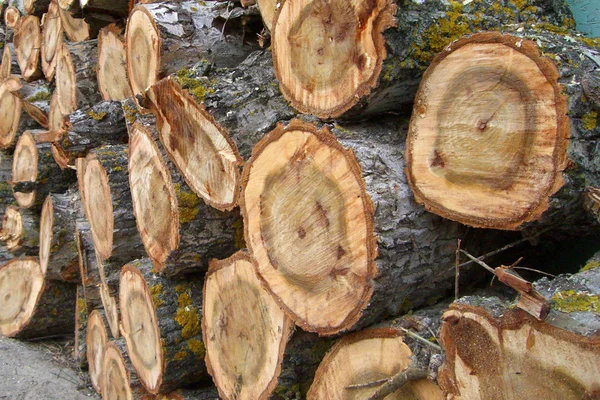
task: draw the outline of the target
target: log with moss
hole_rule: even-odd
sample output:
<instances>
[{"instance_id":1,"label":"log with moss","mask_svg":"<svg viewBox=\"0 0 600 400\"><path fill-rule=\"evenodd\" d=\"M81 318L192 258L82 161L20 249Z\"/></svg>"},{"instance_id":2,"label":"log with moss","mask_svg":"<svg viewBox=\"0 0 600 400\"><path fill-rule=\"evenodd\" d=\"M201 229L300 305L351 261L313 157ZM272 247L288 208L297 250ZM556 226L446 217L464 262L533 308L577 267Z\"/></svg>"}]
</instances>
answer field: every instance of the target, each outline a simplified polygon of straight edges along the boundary
<instances>
[{"instance_id":1,"label":"log with moss","mask_svg":"<svg viewBox=\"0 0 600 400\"><path fill-rule=\"evenodd\" d=\"M2 307L0 307L0 335L25 339L49 337L56 335L73 335L74 330L76 289L75 285L61 282L49 281L45 279L37 259L32 257L11 260L0 268L0 297L2 301Z\"/></svg>"},{"instance_id":2,"label":"log with moss","mask_svg":"<svg viewBox=\"0 0 600 400\"><path fill-rule=\"evenodd\" d=\"M587 187L599 185L594 148L596 141L590 134L595 128L578 121L577 113L590 109L589 105L582 105L583 88L579 85L570 85L565 97L560 83L584 78L584 73L593 63L584 57L589 47L575 41L566 49L561 49L560 58L578 62L569 68L560 63L560 72L549 58L540 56L540 52L549 53L541 43L526 40L522 37L495 33L480 33L454 42L436 58L425 74L415 102L407 143L407 174L417 201L436 214L473 226L500 229L518 229L528 222L540 220L537 227L550 224L575 234L598 229L600 225L587 215L579 200ZM540 35L548 39L560 40L557 35Z\"/></svg>"},{"instance_id":3,"label":"log with moss","mask_svg":"<svg viewBox=\"0 0 600 400\"><path fill-rule=\"evenodd\" d=\"M225 3L214 2L200 3L191 0L180 3L164 2L137 5L131 12L128 19L126 31L127 70L132 92L136 94L140 94L162 77L170 74L182 68L191 66L205 58L222 66L231 66L240 62L252 51L257 49L256 33L260 32L260 16L256 11L236 7L229 11Z\"/></svg>"},{"instance_id":4,"label":"log with moss","mask_svg":"<svg viewBox=\"0 0 600 400\"><path fill-rule=\"evenodd\" d=\"M252 399L268 399L276 386L286 345L292 330L293 324L266 290L262 286L254 271L252 261L245 253L239 252L224 260L212 260L205 280L203 293L202 330L206 351L206 361L207 367L223 399L247 398Z\"/></svg>"},{"instance_id":5,"label":"log with moss","mask_svg":"<svg viewBox=\"0 0 600 400\"><path fill-rule=\"evenodd\" d=\"M122 31L116 24L112 24L102 29L101 29L98 35L98 68L97 73L98 87L102 95L103 100L123 100L129 97L132 97L126 69L126 58Z\"/></svg>"},{"instance_id":6,"label":"log with moss","mask_svg":"<svg viewBox=\"0 0 600 400\"><path fill-rule=\"evenodd\" d=\"M119 301L121 309L121 329L127 344L127 351L137 375L144 388L152 394L167 392L196 381L209 379L204 362L205 348L202 339L201 321L202 281L190 277L183 281L167 279L155 274L152 260L148 258L135 261L124 266L121 275Z\"/></svg>"},{"instance_id":7,"label":"log with moss","mask_svg":"<svg viewBox=\"0 0 600 400\"><path fill-rule=\"evenodd\" d=\"M205 204L187 185L185 180L168 158L154 138L158 137L155 126L155 119L150 115L143 115L136 112L134 102L130 100L124 103L125 115L129 125L129 178L134 212L138 228L147 253L154 261L157 271L170 275L176 275L197 270L206 271L210 258L225 258L234 253L236 248L236 236L240 220L238 211L219 211Z\"/></svg>"},{"instance_id":8,"label":"log with moss","mask_svg":"<svg viewBox=\"0 0 600 400\"><path fill-rule=\"evenodd\" d=\"M128 145L108 145L97 148L87 155L83 161L78 164L78 180L84 208L87 218L90 223L96 256L101 263L108 263L116 265L123 265L128 262L146 255L136 224L131 194L129 187L128 160Z\"/></svg>"},{"instance_id":9,"label":"log with moss","mask_svg":"<svg viewBox=\"0 0 600 400\"><path fill-rule=\"evenodd\" d=\"M39 239L40 219L39 214L31 210L19 208L11 205L7 207L2 218L2 226L0 230L0 239L9 251L16 256L25 254L31 256L36 255L39 251Z\"/></svg>"},{"instance_id":10,"label":"log with moss","mask_svg":"<svg viewBox=\"0 0 600 400\"><path fill-rule=\"evenodd\" d=\"M61 170L54 160L51 151L51 145L47 143L36 143L30 131L26 131L20 137L17 143L13 157L12 178L13 191L19 207L40 209L48 193L63 193L76 181L75 173L71 170Z\"/></svg>"},{"instance_id":11,"label":"log with moss","mask_svg":"<svg viewBox=\"0 0 600 400\"><path fill-rule=\"evenodd\" d=\"M298 110L324 118L334 118L346 113L347 117L391 111L398 111L411 104L421 75L433 56L444 48L446 44L466 33L489 29L501 30L510 25L541 23L575 26L567 6L562 1L552 2L536 1L532 3L512 2L500 3L488 0L467 3L434 1L420 2L399 2L380 0L367 3L329 2L321 1L283 2L275 14L271 30L274 64L282 92Z\"/></svg>"},{"instance_id":12,"label":"log with moss","mask_svg":"<svg viewBox=\"0 0 600 400\"><path fill-rule=\"evenodd\" d=\"M257 144L244 170L241 202L246 242L259 276L295 322L304 329L324 334L332 334L352 328L358 323L362 326L443 297L452 284L457 239L463 239L463 245L475 252L492 249L512 236L493 231L468 233L465 227L425 212L413 199L403 171L403 145L396 118L383 123L371 122L360 125L339 127L334 130L340 141L326 127L319 129L311 124L295 120L287 126L280 125Z\"/></svg>"},{"instance_id":13,"label":"log with moss","mask_svg":"<svg viewBox=\"0 0 600 400\"><path fill-rule=\"evenodd\" d=\"M77 219L83 217L83 213L80 195L76 189L72 188L63 194L53 193L47 196L42 207L40 222L39 250L40 264L44 275L49 279L73 282L81 282L78 247L75 236Z\"/></svg>"}]
</instances>

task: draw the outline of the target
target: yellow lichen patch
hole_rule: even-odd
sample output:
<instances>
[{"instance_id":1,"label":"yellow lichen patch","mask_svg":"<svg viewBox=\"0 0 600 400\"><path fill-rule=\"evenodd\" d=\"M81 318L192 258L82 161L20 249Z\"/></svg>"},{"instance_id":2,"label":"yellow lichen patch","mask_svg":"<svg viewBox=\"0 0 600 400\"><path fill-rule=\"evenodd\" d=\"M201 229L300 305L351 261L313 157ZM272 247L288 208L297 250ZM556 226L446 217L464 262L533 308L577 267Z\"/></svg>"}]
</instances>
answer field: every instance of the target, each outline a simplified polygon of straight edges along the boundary
<instances>
[{"instance_id":1,"label":"yellow lichen patch","mask_svg":"<svg viewBox=\"0 0 600 400\"><path fill-rule=\"evenodd\" d=\"M178 300L179 306L176 313L175 320L182 328L181 338L185 340L191 338L197 335L201 332L200 319L199 310L194 306L188 293L184 292L178 296Z\"/></svg>"},{"instance_id":2,"label":"yellow lichen patch","mask_svg":"<svg viewBox=\"0 0 600 400\"><path fill-rule=\"evenodd\" d=\"M190 289L190 285L186 283L183 283L176 285L175 289L176 293L183 293Z\"/></svg>"},{"instance_id":3,"label":"yellow lichen patch","mask_svg":"<svg viewBox=\"0 0 600 400\"><path fill-rule=\"evenodd\" d=\"M566 290L555 294L551 299L553 304L553 308L556 310L568 313L573 312L577 312L590 311L598 313L600 312L600 303L598 295L593 295L583 292L576 292L573 290Z\"/></svg>"},{"instance_id":4,"label":"yellow lichen patch","mask_svg":"<svg viewBox=\"0 0 600 400\"><path fill-rule=\"evenodd\" d=\"M448 44L466 34L471 32L466 16L459 12L447 12L445 18L439 20L428 28L424 34L424 37L427 38L426 47L420 48L413 44L414 57L424 64L429 64L435 55L443 50Z\"/></svg>"},{"instance_id":5,"label":"yellow lichen patch","mask_svg":"<svg viewBox=\"0 0 600 400\"><path fill-rule=\"evenodd\" d=\"M31 102L51 100L51 93L48 91L41 90L34 95L27 98L27 102L33 103Z\"/></svg>"},{"instance_id":6,"label":"yellow lichen patch","mask_svg":"<svg viewBox=\"0 0 600 400\"><path fill-rule=\"evenodd\" d=\"M581 272L588 271L600 267L600 262L596 261L593 261L588 263L579 271Z\"/></svg>"},{"instance_id":7,"label":"yellow lichen patch","mask_svg":"<svg viewBox=\"0 0 600 400\"><path fill-rule=\"evenodd\" d=\"M188 90L195 98L198 102L202 103L207 93L208 94L214 94L214 89L210 87L206 87L211 83L204 77L196 78L193 71L184 67L182 70L177 71L175 75L178 82L183 88Z\"/></svg>"},{"instance_id":8,"label":"yellow lichen patch","mask_svg":"<svg viewBox=\"0 0 600 400\"><path fill-rule=\"evenodd\" d=\"M155 285L150 287L150 291L152 298L153 303L156 309L164 304L164 302L160 297L161 294L163 289L163 285L161 284L157 284Z\"/></svg>"},{"instance_id":9,"label":"yellow lichen patch","mask_svg":"<svg viewBox=\"0 0 600 400\"><path fill-rule=\"evenodd\" d=\"M203 342L197 339L190 339L187 343L188 349L195 355L200 359L204 359L206 352L206 350Z\"/></svg>"},{"instance_id":10,"label":"yellow lichen patch","mask_svg":"<svg viewBox=\"0 0 600 400\"><path fill-rule=\"evenodd\" d=\"M97 121L101 120L108 114L105 112L100 112L98 113L93 110L90 110L88 113L89 116L93 119Z\"/></svg>"},{"instance_id":11,"label":"yellow lichen patch","mask_svg":"<svg viewBox=\"0 0 600 400\"><path fill-rule=\"evenodd\" d=\"M175 360L180 361L186 358L187 358L188 354L185 350L181 350L175 354L174 357Z\"/></svg>"},{"instance_id":12,"label":"yellow lichen patch","mask_svg":"<svg viewBox=\"0 0 600 400\"><path fill-rule=\"evenodd\" d=\"M184 224L194 220L197 215L199 211L198 207L202 201L195 193L182 190L181 184L175 184L174 186L176 194L178 200L180 223Z\"/></svg>"},{"instance_id":13,"label":"yellow lichen patch","mask_svg":"<svg viewBox=\"0 0 600 400\"><path fill-rule=\"evenodd\" d=\"M244 237L244 230L242 217L238 219L233 222L233 228L235 229L234 236L234 245L237 249L241 249L246 248L246 243Z\"/></svg>"},{"instance_id":14,"label":"yellow lichen patch","mask_svg":"<svg viewBox=\"0 0 600 400\"><path fill-rule=\"evenodd\" d=\"M589 130L593 130L595 129L597 125L598 114L596 111L592 111L587 113L581 118L583 125L584 129Z\"/></svg>"},{"instance_id":15,"label":"yellow lichen patch","mask_svg":"<svg viewBox=\"0 0 600 400\"><path fill-rule=\"evenodd\" d=\"M137 109L126 104L122 104L122 108L124 112L124 115L127 121L131 124L133 124L137 119L138 112Z\"/></svg>"}]
</instances>

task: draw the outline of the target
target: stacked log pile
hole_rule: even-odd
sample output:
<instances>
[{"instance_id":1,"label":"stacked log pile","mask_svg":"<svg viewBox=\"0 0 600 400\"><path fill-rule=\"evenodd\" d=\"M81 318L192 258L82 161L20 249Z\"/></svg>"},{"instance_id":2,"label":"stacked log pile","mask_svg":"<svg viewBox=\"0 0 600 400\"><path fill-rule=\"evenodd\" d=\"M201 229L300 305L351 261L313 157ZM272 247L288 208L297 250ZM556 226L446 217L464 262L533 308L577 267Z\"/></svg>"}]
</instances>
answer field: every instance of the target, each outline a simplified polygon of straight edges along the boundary
<instances>
[{"instance_id":1,"label":"stacked log pile","mask_svg":"<svg viewBox=\"0 0 600 400\"><path fill-rule=\"evenodd\" d=\"M591 259L584 278L530 284L511 267L487 268L522 296L514 311L503 301L473 296L403 315L445 299L462 284L476 284L478 272L462 264L505 261L491 256L527 242L549 243L569 237L600 237L599 84L600 42L575 32L568 7L561 1L396 2L391 0L356 2L310 0L203 2L70 0L10 1L0 24L3 53L0 68L0 207L0 334L25 339L73 335L74 357L103 398L220 398L229 399L411 398L423 399L496 397L593 398L600 393L600 340L597 261ZM559 315L571 298L584 296L586 315Z\"/></svg>"}]
</instances>

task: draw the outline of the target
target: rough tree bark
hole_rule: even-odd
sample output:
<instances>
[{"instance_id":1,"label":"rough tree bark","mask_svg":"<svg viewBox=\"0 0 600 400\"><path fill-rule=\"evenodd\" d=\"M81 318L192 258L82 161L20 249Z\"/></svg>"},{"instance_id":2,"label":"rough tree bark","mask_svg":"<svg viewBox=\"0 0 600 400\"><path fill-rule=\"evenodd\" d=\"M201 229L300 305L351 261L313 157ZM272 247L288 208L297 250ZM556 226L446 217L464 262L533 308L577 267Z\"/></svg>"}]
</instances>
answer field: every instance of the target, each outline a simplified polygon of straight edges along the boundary
<instances>
[{"instance_id":1,"label":"rough tree bark","mask_svg":"<svg viewBox=\"0 0 600 400\"><path fill-rule=\"evenodd\" d=\"M175 275L188 272L207 269L209 258L225 258L234 253L236 244L236 226L240 220L237 211L225 212L219 211L205 204L187 185L184 179L168 159L160 145L155 142L158 137L155 126L155 119L151 115L138 113L132 100L123 103L129 131L129 169L130 185L137 225L148 255L154 260L157 271L170 275Z\"/></svg>"},{"instance_id":2,"label":"rough tree bark","mask_svg":"<svg viewBox=\"0 0 600 400\"><path fill-rule=\"evenodd\" d=\"M261 282L256 276L251 259L245 253L239 252L224 260L212 260L205 280L203 293L202 328L203 339L206 349L206 361L207 367L223 399L245 398L252 399L268 399L276 385L286 344L292 331L293 324L266 290L261 286Z\"/></svg>"},{"instance_id":3,"label":"rough tree bark","mask_svg":"<svg viewBox=\"0 0 600 400\"><path fill-rule=\"evenodd\" d=\"M86 339L88 329L89 313L85 297L84 287L78 283L76 290L75 321L73 352L73 359L82 370L88 370L87 346Z\"/></svg>"},{"instance_id":4,"label":"rough tree bark","mask_svg":"<svg viewBox=\"0 0 600 400\"><path fill-rule=\"evenodd\" d=\"M27 257L20 259L15 259L0 267L0 296L3 300L3 305L0 309L0 333L5 336L23 338L38 338L56 335L72 335L74 331L75 312L76 286L71 284L61 282L45 280L38 262L35 258Z\"/></svg>"},{"instance_id":5,"label":"rough tree bark","mask_svg":"<svg viewBox=\"0 0 600 400\"><path fill-rule=\"evenodd\" d=\"M126 30L127 69L132 92L136 94L140 94L159 79L182 68L191 66L205 58L220 65L231 66L242 61L250 52L257 49L254 34L260 32L256 27L256 22L261 25L260 17L255 9L251 10L238 7L233 10L227 10L225 3L212 2L199 4L193 0L179 3L171 3L163 2L136 6L130 13Z\"/></svg>"},{"instance_id":6,"label":"rough tree bark","mask_svg":"<svg viewBox=\"0 0 600 400\"><path fill-rule=\"evenodd\" d=\"M121 307L121 321L122 333L126 341L128 353L137 375L143 386L151 393L167 392L185 384L209 378L204 363L205 349L202 339L201 324L202 281L189 278L184 281L166 279L155 274L152 261L146 258L135 261L124 266L121 275L119 302Z\"/></svg>"}]
</instances>

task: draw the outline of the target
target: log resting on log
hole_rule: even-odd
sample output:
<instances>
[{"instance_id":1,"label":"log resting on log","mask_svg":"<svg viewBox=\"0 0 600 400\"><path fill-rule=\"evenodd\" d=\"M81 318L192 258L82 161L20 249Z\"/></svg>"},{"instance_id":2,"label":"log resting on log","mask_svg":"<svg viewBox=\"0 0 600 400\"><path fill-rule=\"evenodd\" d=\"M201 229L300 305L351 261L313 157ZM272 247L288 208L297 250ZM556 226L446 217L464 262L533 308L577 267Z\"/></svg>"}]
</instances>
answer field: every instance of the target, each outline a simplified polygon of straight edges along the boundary
<instances>
[{"instance_id":1,"label":"log resting on log","mask_svg":"<svg viewBox=\"0 0 600 400\"><path fill-rule=\"evenodd\" d=\"M451 286L456 240L460 238L469 249L494 249L510 236L495 231L474 232L468 237L464 227L426 212L413 201L403 170L403 145L397 121L340 127L334 132L342 138L341 145L327 129L318 130L312 125L296 120L287 127L279 126L258 144L244 170L241 204L246 241L258 272L270 291L284 304L286 310L303 329L326 334L333 334L350 328L360 321L361 326L442 297ZM342 145L350 147L356 153L343 149Z\"/></svg>"},{"instance_id":2,"label":"log resting on log","mask_svg":"<svg viewBox=\"0 0 600 400\"><path fill-rule=\"evenodd\" d=\"M51 5L51 0L23 0L22 2L23 4L24 14L29 15L34 15L40 17L48 10L50 3Z\"/></svg>"},{"instance_id":3,"label":"log resting on log","mask_svg":"<svg viewBox=\"0 0 600 400\"><path fill-rule=\"evenodd\" d=\"M63 33L61 20L58 11L58 6L56 2L51 2L48 8L48 11L42 19L42 24L41 57L42 71L45 77L48 81L52 81L54 77L58 51L62 45L63 39Z\"/></svg>"},{"instance_id":4,"label":"log resting on log","mask_svg":"<svg viewBox=\"0 0 600 400\"><path fill-rule=\"evenodd\" d=\"M35 255L39 250L39 240L40 218L37 213L26 209L20 209L15 206L8 206L6 209L2 218L2 227L0 230L0 241L4 242L5 247L16 256L23 255Z\"/></svg>"},{"instance_id":5,"label":"log resting on log","mask_svg":"<svg viewBox=\"0 0 600 400\"><path fill-rule=\"evenodd\" d=\"M45 280L37 259L32 257L27 257L22 259L15 259L0 267L0 334L11 337L16 337L24 339L48 337L54 335L72 335L74 331L75 313L76 286L67 283Z\"/></svg>"},{"instance_id":6,"label":"log resting on log","mask_svg":"<svg viewBox=\"0 0 600 400\"><path fill-rule=\"evenodd\" d=\"M127 344L127 351L141 383L151 394L169 391L187 384L209 378L204 362L205 348L202 339L201 324L202 280L189 279L178 281L163 278L153 273L153 264L149 257L131 262L122 268L119 299L121 307L121 329Z\"/></svg>"},{"instance_id":7,"label":"log resting on log","mask_svg":"<svg viewBox=\"0 0 600 400\"><path fill-rule=\"evenodd\" d=\"M36 143L30 131L26 131L20 137L13 156L12 179L13 189L16 200L20 207L40 210L43 203L48 193L63 193L74 183L76 178L74 171L66 170L61 170L52 157L51 149L51 145L47 143ZM31 189L19 190L19 184L30 182L36 183Z\"/></svg>"},{"instance_id":8,"label":"log resting on log","mask_svg":"<svg viewBox=\"0 0 600 400\"><path fill-rule=\"evenodd\" d=\"M389 400L395 399L436 400L443 400L443 393L435 383L427 379L427 365L422 366L416 361L410 347L404 341L404 336L400 330L391 328L372 328L345 337L333 346L323 360L316 373L314 382L307 394L307 400L356 398L357 399L372 399L375 393L379 392L385 382L404 370L411 370L420 375L416 380L414 378L385 398Z\"/></svg>"},{"instance_id":9,"label":"log resting on log","mask_svg":"<svg viewBox=\"0 0 600 400\"><path fill-rule=\"evenodd\" d=\"M20 20L14 36L14 43L15 51L18 63L21 70L21 75L24 80L29 81L37 79L41 74L40 52L42 37L40 27L40 18L32 15L27 15Z\"/></svg>"},{"instance_id":10,"label":"log resting on log","mask_svg":"<svg viewBox=\"0 0 600 400\"><path fill-rule=\"evenodd\" d=\"M242 160L235 144L230 138L226 130L216 123L210 114L172 78L164 78L145 92L152 103L151 109L156 116L160 140L171 160L177 167L189 187L208 204L220 210L230 210L237 205L240 182L239 166Z\"/></svg>"},{"instance_id":11,"label":"log resting on log","mask_svg":"<svg viewBox=\"0 0 600 400\"><path fill-rule=\"evenodd\" d=\"M117 345L111 342L106 345L104 352L102 363L102 369L101 390L98 391L103 394L103 398L110 399L115 399L132 400L134 399L130 385L130 374L127 369L126 363L123 354Z\"/></svg>"},{"instance_id":12,"label":"log resting on log","mask_svg":"<svg viewBox=\"0 0 600 400\"><path fill-rule=\"evenodd\" d=\"M85 337L86 352L89 368L89 374L92 385L97 392L101 394L102 382L102 369L104 352L105 348L108 343L108 338L103 315L99 310L93 310L89 315L87 323L87 333Z\"/></svg>"},{"instance_id":13,"label":"log resting on log","mask_svg":"<svg viewBox=\"0 0 600 400\"><path fill-rule=\"evenodd\" d=\"M126 101L123 106L129 126L129 175L131 192L138 229L147 252L154 261L157 271L169 275L176 275L200 269L206 271L210 258L226 258L235 252L236 240L236 224L239 225L240 219L237 211L225 212L219 211L207 205L189 188L181 175L168 159L160 145L154 141L158 138L153 115L137 113L133 101Z\"/></svg>"},{"instance_id":14,"label":"log resting on log","mask_svg":"<svg viewBox=\"0 0 600 400\"><path fill-rule=\"evenodd\" d=\"M128 145L106 145L95 149L78 165L77 169L80 190L86 215L91 227L95 251L100 262L121 265L146 255L136 224L129 185L128 166Z\"/></svg>"},{"instance_id":15,"label":"log resting on log","mask_svg":"<svg viewBox=\"0 0 600 400\"><path fill-rule=\"evenodd\" d=\"M239 252L224 260L212 260L205 281L203 295L202 326L203 338L206 349L206 361L207 367L223 399L247 398L252 399L268 399L276 385L286 344L291 333L293 324L266 290L261 286L261 282L256 276L252 262L245 253Z\"/></svg>"},{"instance_id":16,"label":"log resting on log","mask_svg":"<svg viewBox=\"0 0 600 400\"><path fill-rule=\"evenodd\" d=\"M115 24L112 24L102 29L101 29L98 35L98 68L97 73L98 87L104 100L123 100L132 96L127 76L126 63L126 56L122 34L122 30Z\"/></svg>"},{"instance_id":17,"label":"log resting on log","mask_svg":"<svg viewBox=\"0 0 600 400\"><path fill-rule=\"evenodd\" d=\"M225 3L210 2L200 4L194 1L187 1L179 3L167 2L139 5L132 10L128 19L126 33L127 70L132 92L139 95L147 88L153 85L157 80L182 68L192 66L204 58L221 66L233 66L240 62L252 51L258 48L254 34L260 32L260 16L256 9L245 9L238 7L227 11Z\"/></svg>"},{"instance_id":18,"label":"log resting on log","mask_svg":"<svg viewBox=\"0 0 600 400\"><path fill-rule=\"evenodd\" d=\"M48 279L76 282L80 281L79 255L75 236L77 219L83 217L83 213L80 196L77 190L71 189L63 194L53 194L48 195L42 208L41 215L39 243L39 254L42 271Z\"/></svg>"}]
</instances>

